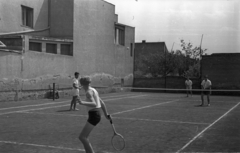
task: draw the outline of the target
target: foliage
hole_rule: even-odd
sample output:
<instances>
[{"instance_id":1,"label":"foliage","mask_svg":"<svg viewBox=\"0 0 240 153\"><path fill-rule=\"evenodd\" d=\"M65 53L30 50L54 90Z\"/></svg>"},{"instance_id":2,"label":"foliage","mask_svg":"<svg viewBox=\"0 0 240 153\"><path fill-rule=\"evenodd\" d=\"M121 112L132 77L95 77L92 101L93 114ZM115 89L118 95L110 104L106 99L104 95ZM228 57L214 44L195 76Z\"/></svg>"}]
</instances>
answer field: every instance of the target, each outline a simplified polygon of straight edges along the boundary
<instances>
[{"instance_id":1,"label":"foliage","mask_svg":"<svg viewBox=\"0 0 240 153\"><path fill-rule=\"evenodd\" d=\"M201 57L201 53L202 55L208 50L206 49L203 50L201 47L199 47L197 47L197 46L193 48L193 46L191 42L186 43L182 38L180 41L181 43L182 51L184 51L186 56L188 56L193 59L200 59ZM201 48L201 52L200 49L200 48Z\"/></svg>"},{"instance_id":2,"label":"foliage","mask_svg":"<svg viewBox=\"0 0 240 153\"><path fill-rule=\"evenodd\" d=\"M171 51L161 52L157 52L146 55L140 55L136 60L136 66L135 74L141 75L147 77L158 77L162 76L173 75L193 77L199 77L200 75L200 64L201 52L204 53L208 50L206 49L200 51L200 47L193 47L192 43L191 42L187 43L182 39L181 41L180 39L181 45L181 50Z\"/></svg>"}]
</instances>

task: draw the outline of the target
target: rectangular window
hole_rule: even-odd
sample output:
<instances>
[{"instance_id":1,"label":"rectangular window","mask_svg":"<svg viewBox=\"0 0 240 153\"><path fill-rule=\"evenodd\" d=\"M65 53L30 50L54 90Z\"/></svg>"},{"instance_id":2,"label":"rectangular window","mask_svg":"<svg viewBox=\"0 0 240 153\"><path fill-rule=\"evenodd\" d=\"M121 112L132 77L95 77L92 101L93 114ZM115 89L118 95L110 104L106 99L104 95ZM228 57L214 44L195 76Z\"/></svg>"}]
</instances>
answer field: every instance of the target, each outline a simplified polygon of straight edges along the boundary
<instances>
[{"instance_id":1,"label":"rectangular window","mask_svg":"<svg viewBox=\"0 0 240 153\"><path fill-rule=\"evenodd\" d=\"M2 38L0 38L0 40L6 47L4 48L12 50L22 51L22 46L23 48L22 43L22 38L17 36L16 37L12 36L14 37Z\"/></svg>"},{"instance_id":2,"label":"rectangular window","mask_svg":"<svg viewBox=\"0 0 240 153\"><path fill-rule=\"evenodd\" d=\"M73 56L73 54L72 45L70 44L61 44L61 54L64 55L68 55Z\"/></svg>"},{"instance_id":3,"label":"rectangular window","mask_svg":"<svg viewBox=\"0 0 240 153\"><path fill-rule=\"evenodd\" d=\"M0 41L0 47L6 47L6 45Z\"/></svg>"},{"instance_id":4,"label":"rectangular window","mask_svg":"<svg viewBox=\"0 0 240 153\"><path fill-rule=\"evenodd\" d=\"M33 28L33 9L25 6L22 6L22 25L27 26L31 28Z\"/></svg>"},{"instance_id":5,"label":"rectangular window","mask_svg":"<svg viewBox=\"0 0 240 153\"><path fill-rule=\"evenodd\" d=\"M46 52L49 53L57 54L57 44L55 44L47 43L46 46Z\"/></svg>"},{"instance_id":6,"label":"rectangular window","mask_svg":"<svg viewBox=\"0 0 240 153\"><path fill-rule=\"evenodd\" d=\"M121 45L123 45L124 47L125 43L125 27L124 26L116 25L115 28L115 43Z\"/></svg>"},{"instance_id":7,"label":"rectangular window","mask_svg":"<svg viewBox=\"0 0 240 153\"><path fill-rule=\"evenodd\" d=\"M29 42L29 50L34 51L42 52L42 43L34 42Z\"/></svg>"}]
</instances>

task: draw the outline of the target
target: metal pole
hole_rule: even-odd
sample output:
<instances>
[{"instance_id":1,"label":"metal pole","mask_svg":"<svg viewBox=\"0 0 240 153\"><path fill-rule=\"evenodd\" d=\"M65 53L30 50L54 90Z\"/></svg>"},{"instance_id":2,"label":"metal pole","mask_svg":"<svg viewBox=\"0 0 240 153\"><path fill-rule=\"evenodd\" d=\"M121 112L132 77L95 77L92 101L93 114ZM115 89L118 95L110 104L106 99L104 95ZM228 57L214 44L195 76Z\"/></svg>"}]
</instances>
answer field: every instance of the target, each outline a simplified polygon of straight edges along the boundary
<instances>
[{"instance_id":1,"label":"metal pole","mask_svg":"<svg viewBox=\"0 0 240 153\"><path fill-rule=\"evenodd\" d=\"M164 46L165 60L165 73L164 71L165 75L164 73L165 79L165 90L167 86L167 83L166 78L167 80L166 73L167 75L166 66L166 59L167 61L166 56L165 44L164 42ZM165 91L166 93L166 90Z\"/></svg>"},{"instance_id":2,"label":"metal pole","mask_svg":"<svg viewBox=\"0 0 240 153\"><path fill-rule=\"evenodd\" d=\"M174 41L172 46L171 53L173 51L174 43L175 43Z\"/></svg>"},{"instance_id":3,"label":"metal pole","mask_svg":"<svg viewBox=\"0 0 240 153\"><path fill-rule=\"evenodd\" d=\"M200 90L201 88L202 74L202 53L203 55L202 51L201 46L202 45L203 33L202 36L200 44Z\"/></svg>"},{"instance_id":4,"label":"metal pole","mask_svg":"<svg viewBox=\"0 0 240 153\"><path fill-rule=\"evenodd\" d=\"M53 94L52 92L53 96L53 102L55 99L55 83L53 83Z\"/></svg>"},{"instance_id":5,"label":"metal pole","mask_svg":"<svg viewBox=\"0 0 240 153\"><path fill-rule=\"evenodd\" d=\"M203 55L202 51L201 46L202 45L203 33L202 35L200 45L200 80L202 77L202 53Z\"/></svg>"}]
</instances>

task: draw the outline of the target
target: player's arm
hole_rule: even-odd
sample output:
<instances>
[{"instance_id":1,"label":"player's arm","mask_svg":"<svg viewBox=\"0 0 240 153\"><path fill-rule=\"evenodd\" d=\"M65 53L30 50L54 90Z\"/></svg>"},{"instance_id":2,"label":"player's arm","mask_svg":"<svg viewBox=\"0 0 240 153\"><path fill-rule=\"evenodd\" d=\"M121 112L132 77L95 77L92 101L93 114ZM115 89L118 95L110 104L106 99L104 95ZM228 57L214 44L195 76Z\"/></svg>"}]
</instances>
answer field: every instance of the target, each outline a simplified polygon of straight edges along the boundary
<instances>
[{"instance_id":1,"label":"player's arm","mask_svg":"<svg viewBox=\"0 0 240 153\"><path fill-rule=\"evenodd\" d=\"M101 105L102 111L103 109L104 114L107 119L110 119L109 116L106 106L104 102L101 98L99 98Z\"/></svg>"},{"instance_id":2,"label":"player's arm","mask_svg":"<svg viewBox=\"0 0 240 153\"><path fill-rule=\"evenodd\" d=\"M204 83L203 80L201 84L201 89L204 89L204 85L203 87Z\"/></svg>"},{"instance_id":3,"label":"player's arm","mask_svg":"<svg viewBox=\"0 0 240 153\"><path fill-rule=\"evenodd\" d=\"M81 100L80 99L79 104L84 105L90 107L96 107L97 105L94 98L93 99L93 95L92 92L88 91L86 94L86 96L89 101L83 101Z\"/></svg>"},{"instance_id":4,"label":"player's arm","mask_svg":"<svg viewBox=\"0 0 240 153\"><path fill-rule=\"evenodd\" d=\"M74 81L73 86L73 88L76 89L80 89L79 85L78 87L77 85Z\"/></svg>"},{"instance_id":5,"label":"player's arm","mask_svg":"<svg viewBox=\"0 0 240 153\"><path fill-rule=\"evenodd\" d=\"M211 88L212 85L210 81L209 87L210 95L212 93Z\"/></svg>"}]
</instances>

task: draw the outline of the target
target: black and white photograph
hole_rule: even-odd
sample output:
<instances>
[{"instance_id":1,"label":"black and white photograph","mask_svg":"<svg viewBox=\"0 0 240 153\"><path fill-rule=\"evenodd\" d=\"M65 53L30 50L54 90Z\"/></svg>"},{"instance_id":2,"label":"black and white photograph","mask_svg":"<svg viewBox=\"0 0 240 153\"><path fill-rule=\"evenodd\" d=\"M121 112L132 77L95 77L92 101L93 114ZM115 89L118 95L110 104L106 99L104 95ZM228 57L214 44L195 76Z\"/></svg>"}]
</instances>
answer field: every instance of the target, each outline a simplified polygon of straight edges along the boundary
<instances>
[{"instance_id":1,"label":"black and white photograph","mask_svg":"<svg viewBox=\"0 0 240 153\"><path fill-rule=\"evenodd\" d=\"M0 0L0 153L194 153L208 153L212 152L231 153L240 152L240 17L240 0L234 0Z\"/></svg>"}]
</instances>

